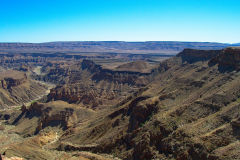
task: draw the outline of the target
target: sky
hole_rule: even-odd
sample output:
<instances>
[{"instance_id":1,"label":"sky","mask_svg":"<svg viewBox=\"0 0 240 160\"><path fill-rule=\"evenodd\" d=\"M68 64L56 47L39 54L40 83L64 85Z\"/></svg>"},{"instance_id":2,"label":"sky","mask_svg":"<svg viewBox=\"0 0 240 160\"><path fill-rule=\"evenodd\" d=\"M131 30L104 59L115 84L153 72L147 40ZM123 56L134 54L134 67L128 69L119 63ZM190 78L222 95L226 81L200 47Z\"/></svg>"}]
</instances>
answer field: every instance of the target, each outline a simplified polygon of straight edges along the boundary
<instances>
[{"instance_id":1,"label":"sky","mask_svg":"<svg viewBox=\"0 0 240 160\"><path fill-rule=\"evenodd\" d=\"M188 41L211 42L236 43L240 43L240 0L0 0L0 42L39 42L62 41Z\"/></svg>"}]
</instances>

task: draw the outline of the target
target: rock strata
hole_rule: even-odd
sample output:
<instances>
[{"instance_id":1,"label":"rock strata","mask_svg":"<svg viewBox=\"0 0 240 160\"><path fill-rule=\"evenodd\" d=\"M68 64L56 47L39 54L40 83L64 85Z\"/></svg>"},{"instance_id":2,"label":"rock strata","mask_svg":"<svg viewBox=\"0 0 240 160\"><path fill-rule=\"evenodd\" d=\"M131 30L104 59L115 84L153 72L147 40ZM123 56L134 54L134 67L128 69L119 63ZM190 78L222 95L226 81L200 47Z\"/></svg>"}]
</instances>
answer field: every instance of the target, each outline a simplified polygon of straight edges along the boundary
<instances>
[{"instance_id":1,"label":"rock strata","mask_svg":"<svg viewBox=\"0 0 240 160\"><path fill-rule=\"evenodd\" d=\"M210 62L210 64L218 64L220 68L220 69L231 70L235 70L239 71L240 69L240 48L236 47L230 47L232 48L227 48L223 50L222 51L219 55L213 58Z\"/></svg>"}]
</instances>

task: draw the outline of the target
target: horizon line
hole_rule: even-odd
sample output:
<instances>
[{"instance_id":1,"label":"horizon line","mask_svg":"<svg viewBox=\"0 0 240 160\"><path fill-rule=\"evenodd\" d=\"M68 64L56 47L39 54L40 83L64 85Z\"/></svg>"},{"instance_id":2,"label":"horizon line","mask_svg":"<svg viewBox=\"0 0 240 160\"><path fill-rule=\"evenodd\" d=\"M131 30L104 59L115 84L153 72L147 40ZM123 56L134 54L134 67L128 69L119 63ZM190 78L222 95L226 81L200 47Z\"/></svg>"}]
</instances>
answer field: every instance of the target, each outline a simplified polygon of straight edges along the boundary
<instances>
[{"instance_id":1,"label":"horizon line","mask_svg":"<svg viewBox=\"0 0 240 160\"><path fill-rule=\"evenodd\" d=\"M226 44L240 44L239 42L234 43L228 42L218 42L212 41L214 42L208 41L174 41L176 40L170 41L166 41L162 40L156 41L132 41L116 40L102 40L104 41L98 40L100 41L92 40L83 40L75 41L67 40L65 41L53 41L37 42L16 42L18 41L14 42L1 42L0 40L0 43L21 43L36 44L51 43L70 42L68 43L73 42L125 42L130 43L145 42L175 42L190 43L188 42L195 43L211 43Z\"/></svg>"}]
</instances>

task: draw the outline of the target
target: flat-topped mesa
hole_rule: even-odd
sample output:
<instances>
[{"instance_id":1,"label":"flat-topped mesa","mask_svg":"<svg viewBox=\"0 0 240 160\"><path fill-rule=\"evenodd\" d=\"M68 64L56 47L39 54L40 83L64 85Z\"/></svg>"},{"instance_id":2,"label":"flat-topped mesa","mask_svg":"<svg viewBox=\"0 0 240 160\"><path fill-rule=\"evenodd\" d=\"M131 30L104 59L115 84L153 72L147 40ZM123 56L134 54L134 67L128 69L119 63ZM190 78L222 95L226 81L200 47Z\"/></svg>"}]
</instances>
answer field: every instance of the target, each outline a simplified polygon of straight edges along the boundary
<instances>
[{"instance_id":1,"label":"flat-topped mesa","mask_svg":"<svg viewBox=\"0 0 240 160\"><path fill-rule=\"evenodd\" d=\"M140 61L135 61L127 63L125 63L114 68L115 71L122 71L137 72L146 73L150 73L152 68L149 65L146 61L142 61L138 60Z\"/></svg>"},{"instance_id":2,"label":"flat-topped mesa","mask_svg":"<svg viewBox=\"0 0 240 160\"><path fill-rule=\"evenodd\" d=\"M220 69L225 70L240 70L240 47L230 47L221 51L221 53L212 59L209 63L211 65L213 65L218 64Z\"/></svg>"},{"instance_id":3,"label":"flat-topped mesa","mask_svg":"<svg viewBox=\"0 0 240 160\"><path fill-rule=\"evenodd\" d=\"M220 54L221 51L219 50L203 50L189 49L185 49L177 55L177 57L181 57L183 62L194 63L198 61L206 61L211 59L215 57L219 54Z\"/></svg>"},{"instance_id":4,"label":"flat-topped mesa","mask_svg":"<svg viewBox=\"0 0 240 160\"><path fill-rule=\"evenodd\" d=\"M125 64L121 65L119 69L118 68L114 69L110 69L102 67L102 66L97 64L93 61L92 60L88 60L84 59L81 64L82 71L83 70L87 69L91 72L95 72L93 73L100 72L107 72L113 74L117 73L118 74L124 73L125 74L136 74L147 75L151 73L149 72L141 72L141 70L142 68L147 67L147 63L146 65L145 62L138 61L136 62L132 62ZM138 66L135 65L144 65L139 67L140 69L138 70L139 69L130 70L133 68ZM129 67L127 68L122 69L121 67L125 67L125 66Z\"/></svg>"},{"instance_id":5,"label":"flat-topped mesa","mask_svg":"<svg viewBox=\"0 0 240 160\"><path fill-rule=\"evenodd\" d=\"M5 72L2 72L0 78L0 88L7 89L11 88L12 87L20 85L26 82L27 81L27 77L25 73L23 73L16 71L9 71Z\"/></svg>"},{"instance_id":6,"label":"flat-topped mesa","mask_svg":"<svg viewBox=\"0 0 240 160\"><path fill-rule=\"evenodd\" d=\"M98 82L103 80L116 83L123 84L127 84L143 86L142 81L140 84L138 80L140 76L146 76L150 74L151 73L145 73L129 71L118 71L109 69L105 69L101 66L97 64L90 60L83 60L81 65L82 69L83 70L87 69L89 71L93 74L91 78L93 80Z\"/></svg>"}]
</instances>

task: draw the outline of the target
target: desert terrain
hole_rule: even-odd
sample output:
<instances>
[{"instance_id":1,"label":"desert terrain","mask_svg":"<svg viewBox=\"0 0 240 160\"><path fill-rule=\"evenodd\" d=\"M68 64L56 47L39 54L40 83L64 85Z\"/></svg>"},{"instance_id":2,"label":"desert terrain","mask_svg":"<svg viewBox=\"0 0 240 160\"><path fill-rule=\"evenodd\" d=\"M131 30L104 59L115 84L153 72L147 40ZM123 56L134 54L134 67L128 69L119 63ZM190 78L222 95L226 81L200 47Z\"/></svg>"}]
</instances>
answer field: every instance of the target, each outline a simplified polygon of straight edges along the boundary
<instances>
[{"instance_id":1,"label":"desert terrain","mask_svg":"<svg viewBox=\"0 0 240 160\"><path fill-rule=\"evenodd\" d=\"M229 44L186 42L143 42L139 43L117 42L54 42L37 44L19 43L0 43L0 64L0 153L3 159L11 159L62 160L66 159L99 160L142 160L146 159L177 160L227 160L240 159L240 133L240 48Z\"/></svg>"}]
</instances>

